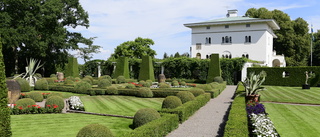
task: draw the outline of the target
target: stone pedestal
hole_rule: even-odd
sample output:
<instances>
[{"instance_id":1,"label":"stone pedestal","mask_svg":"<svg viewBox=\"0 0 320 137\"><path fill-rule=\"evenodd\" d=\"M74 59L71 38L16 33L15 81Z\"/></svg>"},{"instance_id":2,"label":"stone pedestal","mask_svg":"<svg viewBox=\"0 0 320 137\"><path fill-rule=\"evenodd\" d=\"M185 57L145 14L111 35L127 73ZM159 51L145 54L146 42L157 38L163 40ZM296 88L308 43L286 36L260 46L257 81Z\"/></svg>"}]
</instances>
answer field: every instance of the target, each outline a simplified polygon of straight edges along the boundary
<instances>
[{"instance_id":1,"label":"stone pedestal","mask_svg":"<svg viewBox=\"0 0 320 137\"><path fill-rule=\"evenodd\" d=\"M14 103L19 99L21 91L20 84L15 80L6 80L6 82L8 90L8 103Z\"/></svg>"},{"instance_id":2,"label":"stone pedestal","mask_svg":"<svg viewBox=\"0 0 320 137\"><path fill-rule=\"evenodd\" d=\"M165 82L166 79L164 74L159 74L158 81L160 83Z\"/></svg>"}]
</instances>

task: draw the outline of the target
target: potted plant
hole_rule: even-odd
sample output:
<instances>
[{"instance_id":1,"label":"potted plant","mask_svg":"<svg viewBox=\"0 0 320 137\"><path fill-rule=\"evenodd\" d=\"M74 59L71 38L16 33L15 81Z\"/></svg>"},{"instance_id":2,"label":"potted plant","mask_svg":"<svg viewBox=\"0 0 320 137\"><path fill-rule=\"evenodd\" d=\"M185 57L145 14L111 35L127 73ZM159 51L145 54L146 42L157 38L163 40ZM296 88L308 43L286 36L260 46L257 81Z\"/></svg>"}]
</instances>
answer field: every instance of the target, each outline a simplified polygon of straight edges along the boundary
<instances>
[{"instance_id":1,"label":"potted plant","mask_svg":"<svg viewBox=\"0 0 320 137\"><path fill-rule=\"evenodd\" d=\"M258 103L260 95L258 95L258 92L264 90L265 88L261 86L264 81L265 81L266 73L265 71L261 71L259 74L251 73L249 75L242 83L245 88L246 94L246 101L250 101L251 100Z\"/></svg>"}]
</instances>

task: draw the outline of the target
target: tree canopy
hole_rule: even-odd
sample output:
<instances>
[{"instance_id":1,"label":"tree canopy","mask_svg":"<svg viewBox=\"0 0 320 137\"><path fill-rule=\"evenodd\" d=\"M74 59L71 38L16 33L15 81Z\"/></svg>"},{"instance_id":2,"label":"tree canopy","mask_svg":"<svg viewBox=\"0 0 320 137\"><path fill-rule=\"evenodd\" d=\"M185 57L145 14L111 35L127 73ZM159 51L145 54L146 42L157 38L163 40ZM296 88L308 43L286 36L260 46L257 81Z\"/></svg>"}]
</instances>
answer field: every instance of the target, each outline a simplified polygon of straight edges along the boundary
<instances>
[{"instance_id":1,"label":"tree canopy","mask_svg":"<svg viewBox=\"0 0 320 137\"><path fill-rule=\"evenodd\" d=\"M68 31L68 28L75 28L78 26L89 27L88 13L83 9L78 0L2 0L0 3L0 19L2 20L0 23L0 35L2 38L4 58L6 67L6 74L9 76L20 71L24 71L24 67L26 66L25 58L34 58L45 61L45 65L44 66L46 75L48 75L56 72L56 66L63 66L63 64L67 62L68 50L74 50L79 48L78 44L85 40L93 40L83 37L81 33Z\"/></svg>"},{"instance_id":2,"label":"tree canopy","mask_svg":"<svg viewBox=\"0 0 320 137\"><path fill-rule=\"evenodd\" d=\"M251 8L249 9L248 9L245 15L251 17L256 18L269 19L273 19L279 24L280 28L280 30L275 30L275 34L276 34L278 38L274 39L274 50L276 50L278 55L279 54L284 54L286 58L287 66L302 66L307 65L309 56L310 54L310 38L308 32L308 24L304 19L300 18L294 19L296 20L291 20L289 15L279 10L275 10L271 11L265 8L261 8L257 9L255 8Z\"/></svg>"},{"instance_id":3,"label":"tree canopy","mask_svg":"<svg viewBox=\"0 0 320 137\"><path fill-rule=\"evenodd\" d=\"M123 43L116 47L114 53L110 56L116 58L124 56L123 57L137 58L141 59L142 57L147 55L153 57L156 55L156 51L152 50L150 46L154 45L154 41L153 40L148 38L143 38L139 37L132 41L128 41Z\"/></svg>"}]
</instances>

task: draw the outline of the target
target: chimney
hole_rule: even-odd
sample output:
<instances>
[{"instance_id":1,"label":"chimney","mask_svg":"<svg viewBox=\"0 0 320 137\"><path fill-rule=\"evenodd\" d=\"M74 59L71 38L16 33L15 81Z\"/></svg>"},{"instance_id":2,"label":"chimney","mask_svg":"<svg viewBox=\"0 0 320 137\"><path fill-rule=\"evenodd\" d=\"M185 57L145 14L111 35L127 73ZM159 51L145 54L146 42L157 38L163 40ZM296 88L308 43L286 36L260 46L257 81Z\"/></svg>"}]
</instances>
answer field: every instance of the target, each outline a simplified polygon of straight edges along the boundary
<instances>
[{"instance_id":1,"label":"chimney","mask_svg":"<svg viewBox=\"0 0 320 137\"><path fill-rule=\"evenodd\" d=\"M230 17L237 17L238 10L234 9L235 10L228 10L228 14L225 16Z\"/></svg>"}]
</instances>

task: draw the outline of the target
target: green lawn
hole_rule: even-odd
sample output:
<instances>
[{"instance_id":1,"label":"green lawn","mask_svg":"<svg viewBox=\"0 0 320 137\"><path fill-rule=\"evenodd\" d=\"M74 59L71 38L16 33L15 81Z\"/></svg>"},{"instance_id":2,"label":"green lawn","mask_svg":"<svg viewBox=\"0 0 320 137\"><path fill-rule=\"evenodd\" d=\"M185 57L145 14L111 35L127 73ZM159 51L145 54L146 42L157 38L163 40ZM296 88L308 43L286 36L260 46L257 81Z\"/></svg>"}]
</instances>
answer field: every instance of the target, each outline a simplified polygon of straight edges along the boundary
<instances>
[{"instance_id":1,"label":"green lawn","mask_svg":"<svg viewBox=\"0 0 320 137\"><path fill-rule=\"evenodd\" d=\"M134 116L134 115L139 109L144 108L153 108L157 110L161 109L162 102L165 98L141 98L130 96L81 96L81 99L84 104L86 112L102 113L107 114L121 115L128 116Z\"/></svg>"},{"instance_id":2,"label":"green lawn","mask_svg":"<svg viewBox=\"0 0 320 137\"><path fill-rule=\"evenodd\" d=\"M320 121L319 117L320 113L320 106L309 106L293 105L289 105L269 103L264 103L266 110L270 115L269 116L273 122L279 134L283 137L310 137L319 136L320 134Z\"/></svg>"},{"instance_id":3,"label":"green lawn","mask_svg":"<svg viewBox=\"0 0 320 137\"><path fill-rule=\"evenodd\" d=\"M259 92L259 93L261 96L261 101L267 101L280 102L299 103L319 104L320 104L319 97L320 99L320 88L316 87L311 87L311 89L309 90L304 90L300 88L302 87L292 87L272 86L266 86L266 88L267 90Z\"/></svg>"},{"instance_id":4,"label":"green lawn","mask_svg":"<svg viewBox=\"0 0 320 137\"><path fill-rule=\"evenodd\" d=\"M74 114L70 113L68 114L45 114L23 115L11 115L11 126L13 134L13 137L71 137L75 137L79 130L86 125L94 123L98 123L107 126L115 136L121 137L125 133L133 130L129 128L129 125L132 124L132 119L119 118L115 117L100 116L81 114Z\"/></svg>"}]
</instances>

